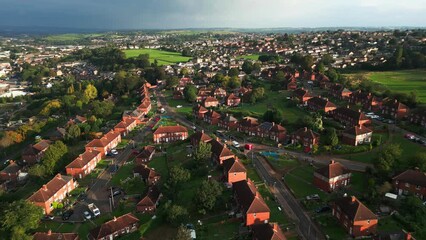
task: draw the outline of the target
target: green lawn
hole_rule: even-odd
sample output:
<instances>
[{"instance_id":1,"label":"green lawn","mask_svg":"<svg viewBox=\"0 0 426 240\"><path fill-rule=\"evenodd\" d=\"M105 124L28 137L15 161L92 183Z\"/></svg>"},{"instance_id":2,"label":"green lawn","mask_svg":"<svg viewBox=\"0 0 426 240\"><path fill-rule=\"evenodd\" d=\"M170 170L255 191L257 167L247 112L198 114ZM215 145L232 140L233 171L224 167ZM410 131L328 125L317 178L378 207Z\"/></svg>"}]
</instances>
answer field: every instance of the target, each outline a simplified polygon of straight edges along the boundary
<instances>
[{"instance_id":1,"label":"green lawn","mask_svg":"<svg viewBox=\"0 0 426 240\"><path fill-rule=\"evenodd\" d=\"M169 98L167 98L167 103L168 101L169 106L175 108L175 111L178 113L191 113L192 111L192 104L188 103L186 100L180 99L174 99L171 97ZM179 108L177 108L177 106L182 106Z\"/></svg>"},{"instance_id":2,"label":"green lawn","mask_svg":"<svg viewBox=\"0 0 426 240\"><path fill-rule=\"evenodd\" d=\"M303 165L297 168L296 168L285 175L284 178L285 183L288 185L296 197L297 198L303 198L309 195L318 194L323 200L328 195L323 192L313 185L313 168L308 165Z\"/></svg>"},{"instance_id":3,"label":"green lawn","mask_svg":"<svg viewBox=\"0 0 426 240\"><path fill-rule=\"evenodd\" d=\"M243 59L252 60L256 60L256 61L258 60L260 55L256 54L250 54L248 55L243 55L238 57L238 59Z\"/></svg>"},{"instance_id":4,"label":"green lawn","mask_svg":"<svg viewBox=\"0 0 426 240\"><path fill-rule=\"evenodd\" d=\"M421 102L426 103L426 70L422 69L418 69L414 70L389 71L383 72L375 72L367 73L367 77L373 81L387 86L390 90L399 92L408 93L412 91L416 90L418 97Z\"/></svg>"},{"instance_id":5,"label":"green lawn","mask_svg":"<svg viewBox=\"0 0 426 240\"><path fill-rule=\"evenodd\" d=\"M43 38L44 40L53 41L71 41L80 40L86 38L90 38L99 37L103 35L104 34L74 34L70 33L68 34L50 35Z\"/></svg>"},{"instance_id":6,"label":"green lawn","mask_svg":"<svg viewBox=\"0 0 426 240\"><path fill-rule=\"evenodd\" d=\"M346 239L349 237L346 231L337 221L333 216L329 215L324 215L322 216L321 216L316 219L323 233L327 235L329 240L337 240Z\"/></svg>"},{"instance_id":7,"label":"green lawn","mask_svg":"<svg viewBox=\"0 0 426 240\"><path fill-rule=\"evenodd\" d=\"M181 53L166 51L165 51L154 49L133 49L129 50L123 50L127 58L136 57L140 55L141 54L149 54L149 58L151 63L153 63L156 59L158 63L160 65L166 65L173 64L181 62L186 62L190 60L192 58L188 57L184 57Z\"/></svg>"}]
</instances>

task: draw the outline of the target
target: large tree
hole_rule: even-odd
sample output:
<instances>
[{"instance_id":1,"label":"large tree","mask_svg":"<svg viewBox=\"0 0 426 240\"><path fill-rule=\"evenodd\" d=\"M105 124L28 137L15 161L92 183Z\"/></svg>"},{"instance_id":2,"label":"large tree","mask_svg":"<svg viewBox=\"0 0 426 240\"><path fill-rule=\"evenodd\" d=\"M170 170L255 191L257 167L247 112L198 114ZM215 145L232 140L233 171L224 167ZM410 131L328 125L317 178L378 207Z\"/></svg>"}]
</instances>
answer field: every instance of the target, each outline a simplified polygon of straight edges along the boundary
<instances>
[{"instance_id":1,"label":"large tree","mask_svg":"<svg viewBox=\"0 0 426 240\"><path fill-rule=\"evenodd\" d=\"M191 176L190 172L186 169L180 166L172 166L170 169L169 173L169 177L167 183L170 188L173 189L180 183L183 183L187 181L191 178Z\"/></svg>"},{"instance_id":2,"label":"large tree","mask_svg":"<svg viewBox=\"0 0 426 240\"><path fill-rule=\"evenodd\" d=\"M198 212L202 214L206 214L208 210L212 210L216 203L218 197L222 194L223 190L222 185L218 182L214 180L205 180L204 182L203 180L200 186L197 190L195 196L195 204L196 202L198 208Z\"/></svg>"},{"instance_id":3,"label":"large tree","mask_svg":"<svg viewBox=\"0 0 426 240\"><path fill-rule=\"evenodd\" d=\"M339 141L337 133L335 128L326 128L324 137L322 137L324 145L333 146L333 147L337 145Z\"/></svg>"},{"instance_id":4,"label":"large tree","mask_svg":"<svg viewBox=\"0 0 426 240\"><path fill-rule=\"evenodd\" d=\"M194 155L194 159L196 162L198 166L203 165L209 158L211 154L211 144L206 143L202 141L201 141L196 149L195 148Z\"/></svg>"},{"instance_id":5,"label":"large tree","mask_svg":"<svg viewBox=\"0 0 426 240\"><path fill-rule=\"evenodd\" d=\"M383 174L388 175L393 171L400 156L401 156L402 150L399 144L390 144L383 146L383 147L379 152L377 156L374 160L374 165L379 172Z\"/></svg>"},{"instance_id":6,"label":"large tree","mask_svg":"<svg viewBox=\"0 0 426 240\"><path fill-rule=\"evenodd\" d=\"M179 205L172 205L167 207L166 208L166 218L168 222L175 225L180 223L184 221L188 214L188 213L187 209Z\"/></svg>"},{"instance_id":7,"label":"large tree","mask_svg":"<svg viewBox=\"0 0 426 240\"><path fill-rule=\"evenodd\" d=\"M183 92L184 94L185 99L189 102L195 102L197 97L197 91L196 87L192 85L189 85L185 87Z\"/></svg>"},{"instance_id":8,"label":"large tree","mask_svg":"<svg viewBox=\"0 0 426 240\"><path fill-rule=\"evenodd\" d=\"M65 140L70 141L72 141L80 137L81 133L80 127L76 124L73 124L66 129Z\"/></svg>"},{"instance_id":9,"label":"large tree","mask_svg":"<svg viewBox=\"0 0 426 240\"><path fill-rule=\"evenodd\" d=\"M246 60L243 64L242 66L242 70L247 74L251 74L251 73L253 70L253 63L250 61Z\"/></svg>"},{"instance_id":10,"label":"large tree","mask_svg":"<svg viewBox=\"0 0 426 240\"><path fill-rule=\"evenodd\" d=\"M181 225L180 225L176 234L176 236L172 239L175 240L192 240L192 239L189 229L188 230L185 226Z\"/></svg>"},{"instance_id":11,"label":"large tree","mask_svg":"<svg viewBox=\"0 0 426 240\"><path fill-rule=\"evenodd\" d=\"M98 91L97 90L95 86L91 84L89 84L85 87L87 88L84 90L83 98L83 102L86 103L87 103L96 98L97 98Z\"/></svg>"},{"instance_id":12,"label":"large tree","mask_svg":"<svg viewBox=\"0 0 426 240\"><path fill-rule=\"evenodd\" d=\"M11 238L19 239L20 236L22 239L26 239L26 232L30 230L35 229L39 226L39 222L43 215L43 210L39 207L35 205L24 200L18 200L7 205L0 216L1 222L1 226L4 231L12 233Z\"/></svg>"}]
</instances>

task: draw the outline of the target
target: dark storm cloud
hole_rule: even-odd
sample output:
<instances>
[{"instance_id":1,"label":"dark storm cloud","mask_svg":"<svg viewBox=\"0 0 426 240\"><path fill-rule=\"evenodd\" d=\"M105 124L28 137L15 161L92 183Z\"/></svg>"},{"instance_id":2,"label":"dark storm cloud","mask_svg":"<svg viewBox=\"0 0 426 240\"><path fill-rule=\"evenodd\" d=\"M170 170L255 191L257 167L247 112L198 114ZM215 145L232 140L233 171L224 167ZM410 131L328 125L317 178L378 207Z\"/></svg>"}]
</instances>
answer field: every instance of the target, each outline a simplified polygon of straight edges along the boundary
<instances>
[{"instance_id":1,"label":"dark storm cloud","mask_svg":"<svg viewBox=\"0 0 426 240\"><path fill-rule=\"evenodd\" d=\"M0 25L19 26L38 26L88 28L174 28L197 27L301 27L338 26L425 26L426 0L412 0L408 2L397 0L256 0L65 0L0 0Z\"/></svg>"}]
</instances>

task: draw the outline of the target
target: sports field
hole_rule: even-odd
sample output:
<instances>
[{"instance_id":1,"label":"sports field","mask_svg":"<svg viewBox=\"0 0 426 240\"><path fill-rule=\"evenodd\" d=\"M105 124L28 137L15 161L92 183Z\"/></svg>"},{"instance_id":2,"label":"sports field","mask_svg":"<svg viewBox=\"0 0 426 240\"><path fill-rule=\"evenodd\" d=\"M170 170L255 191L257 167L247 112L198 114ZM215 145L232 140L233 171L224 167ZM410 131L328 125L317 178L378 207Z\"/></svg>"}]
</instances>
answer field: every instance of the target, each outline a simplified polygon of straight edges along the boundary
<instances>
[{"instance_id":1,"label":"sports field","mask_svg":"<svg viewBox=\"0 0 426 240\"><path fill-rule=\"evenodd\" d=\"M240 59L242 58L243 59L249 60L253 60L257 61L258 60L260 55L256 54L252 54L248 55L243 55L237 58Z\"/></svg>"},{"instance_id":2,"label":"sports field","mask_svg":"<svg viewBox=\"0 0 426 240\"><path fill-rule=\"evenodd\" d=\"M164 65L173 64L181 62L186 62L192 58L183 56L182 55L181 53L175 52L164 51L155 49L132 49L130 50L124 50L124 52L127 58L136 57L140 55L141 54L149 54L151 64L156 59L159 65Z\"/></svg>"},{"instance_id":3,"label":"sports field","mask_svg":"<svg viewBox=\"0 0 426 240\"><path fill-rule=\"evenodd\" d=\"M417 95L419 99L422 103L426 103L426 70L422 69L418 69L414 70L389 71L383 72L375 72L367 73L367 77L373 81L380 83L388 87L390 90L399 92L408 93L415 90L417 91Z\"/></svg>"}]
</instances>

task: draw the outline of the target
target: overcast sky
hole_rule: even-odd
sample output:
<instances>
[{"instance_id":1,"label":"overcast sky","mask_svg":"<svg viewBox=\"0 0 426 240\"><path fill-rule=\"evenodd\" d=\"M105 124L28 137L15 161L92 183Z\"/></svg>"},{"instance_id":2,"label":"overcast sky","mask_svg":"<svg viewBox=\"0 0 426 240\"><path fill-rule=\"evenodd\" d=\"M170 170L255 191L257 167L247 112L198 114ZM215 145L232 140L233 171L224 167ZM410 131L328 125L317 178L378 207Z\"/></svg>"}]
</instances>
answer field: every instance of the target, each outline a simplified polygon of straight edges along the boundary
<instances>
[{"instance_id":1,"label":"overcast sky","mask_svg":"<svg viewBox=\"0 0 426 240\"><path fill-rule=\"evenodd\" d=\"M426 0L0 0L0 25L7 26L35 26L87 28L128 29L153 28L204 28L219 27L252 28L299 27L331 27L348 26L369 27L392 26L409 26L426 27Z\"/></svg>"}]
</instances>

